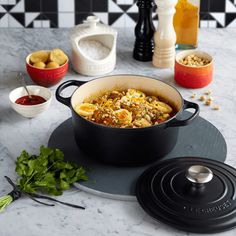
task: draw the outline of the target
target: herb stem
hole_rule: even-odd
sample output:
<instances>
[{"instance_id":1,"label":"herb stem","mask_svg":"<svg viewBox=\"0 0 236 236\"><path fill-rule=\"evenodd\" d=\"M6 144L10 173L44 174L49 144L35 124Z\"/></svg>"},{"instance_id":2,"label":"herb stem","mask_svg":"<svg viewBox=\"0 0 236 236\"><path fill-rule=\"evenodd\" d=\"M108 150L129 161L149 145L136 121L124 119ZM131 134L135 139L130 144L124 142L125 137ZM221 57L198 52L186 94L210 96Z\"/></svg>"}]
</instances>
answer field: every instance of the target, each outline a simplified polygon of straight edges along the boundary
<instances>
[{"instance_id":1,"label":"herb stem","mask_svg":"<svg viewBox=\"0 0 236 236\"><path fill-rule=\"evenodd\" d=\"M12 196L8 195L5 196L1 197L0 198L0 212L2 212L13 200Z\"/></svg>"},{"instance_id":2,"label":"herb stem","mask_svg":"<svg viewBox=\"0 0 236 236\"><path fill-rule=\"evenodd\" d=\"M36 174L35 170L30 177L28 178L30 179L26 179L28 180L24 183L22 191L23 190L25 190L25 187L34 176Z\"/></svg>"}]
</instances>

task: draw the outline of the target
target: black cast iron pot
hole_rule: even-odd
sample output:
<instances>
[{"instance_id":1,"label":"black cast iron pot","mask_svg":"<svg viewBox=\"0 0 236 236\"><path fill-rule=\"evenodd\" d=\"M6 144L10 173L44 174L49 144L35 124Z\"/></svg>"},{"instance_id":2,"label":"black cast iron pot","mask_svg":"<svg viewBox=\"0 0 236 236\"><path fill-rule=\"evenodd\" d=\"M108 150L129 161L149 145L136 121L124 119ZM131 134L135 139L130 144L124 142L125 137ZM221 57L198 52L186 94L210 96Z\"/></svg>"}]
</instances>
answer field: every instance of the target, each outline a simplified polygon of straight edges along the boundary
<instances>
[{"instance_id":1,"label":"black cast iron pot","mask_svg":"<svg viewBox=\"0 0 236 236\"><path fill-rule=\"evenodd\" d=\"M93 80L84 84L82 82L74 80L64 82L56 89L56 99L71 109L72 113L72 119L76 141L79 148L90 156L103 162L115 165L140 165L152 162L162 157L171 151L174 147L177 141L179 127L187 125L195 119L199 113L199 106L195 103L184 100L179 92L173 87L163 82L148 77L132 75L112 75ZM135 88L151 94L157 94L165 99L177 108L177 114L173 117L165 122L157 125L143 128L117 128L101 125L87 120L75 112L74 107L83 102L84 99L89 97L94 94L98 94L107 90L118 89L127 89L130 88ZM71 97L65 98L61 96L61 91L70 86L78 86ZM184 120L179 120L184 109L193 108L195 111L190 117Z\"/></svg>"}]
</instances>

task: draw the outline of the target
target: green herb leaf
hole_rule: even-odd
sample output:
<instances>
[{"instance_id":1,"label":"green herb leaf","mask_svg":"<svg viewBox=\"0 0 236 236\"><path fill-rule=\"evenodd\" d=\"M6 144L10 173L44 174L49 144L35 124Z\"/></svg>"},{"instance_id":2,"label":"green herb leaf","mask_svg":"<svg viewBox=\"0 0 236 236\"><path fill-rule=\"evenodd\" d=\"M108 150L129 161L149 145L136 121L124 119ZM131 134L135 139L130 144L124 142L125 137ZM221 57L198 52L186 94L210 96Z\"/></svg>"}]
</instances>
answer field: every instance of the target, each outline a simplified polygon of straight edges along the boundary
<instances>
[{"instance_id":1,"label":"green herb leaf","mask_svg":"<svg viewBox=\"0 0 236 236\"><path fill-rule=\"evenodd\" d=\"M51 155L53 153L53 149L42 146L40 148L40 155L47 157Z\"/></svg>"},{"instance_id":2,"label":"green herb leaf","mask_svg":"<svg viewBox=\"0 0 236 236\"><path fill-rule=\"evenodd\" d=\"M15 169L18 174L18 175L22 176L26 175L27 172L28 174L28 167L22 163L18 162L16 165L16 169Z\"/></svg>"},{"instance_id":3,"label":"green herb leaf","mask_svg":"<svg viewBox=\"0 0 236 236\"><path fill-rule=\"evenodd\" d=\"M37 191L41 191L53 195L61 195L63 191L69 189L72 184L77 181L82 180L87 180L86 171L74 163L64 161L64 154L58 149L52 149L47 147L41 146L39 155L30 155L24 150L21 154L17 159L16 164L16 169L15 169L19 176L18 183L18 187L22 190L29 193L33 193Z\"/></svg>"},{"instance_id":4,"label":"green herb leaf","mask_svg":"<svg viewBox=\"0 0 236 236\"><path fill-rule=\"evenodd\" d=\"M67 182L63 180L60 181L60 186L61 190L68 190L70 188L70 184Z\"/></svg>"}]
</instances>

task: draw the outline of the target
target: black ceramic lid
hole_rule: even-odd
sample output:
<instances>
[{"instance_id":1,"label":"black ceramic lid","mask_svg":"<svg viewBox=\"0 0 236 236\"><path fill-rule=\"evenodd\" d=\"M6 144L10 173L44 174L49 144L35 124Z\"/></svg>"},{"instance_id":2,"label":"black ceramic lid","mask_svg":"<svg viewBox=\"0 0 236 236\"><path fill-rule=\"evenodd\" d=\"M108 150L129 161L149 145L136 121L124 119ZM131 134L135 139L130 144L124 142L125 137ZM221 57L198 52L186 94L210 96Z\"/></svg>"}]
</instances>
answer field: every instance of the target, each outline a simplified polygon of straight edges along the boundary
<instances>
[{"instance_id":1,"label":"black ceramic lid","mask_svg":"<svg viewBox=\"0 0 236 236\"><path fill-rule=\"evenodd\" d=\"M148 169L139 177L136 187L136 194L138 201L144 210L151 216L157 220L174 227L186 231L200 233L213 233L225 231L230 229L236 227L236 170L233 168L223 163L203 158L191 157L183 157L162 161Z\"/></svg>"}]
</instances>

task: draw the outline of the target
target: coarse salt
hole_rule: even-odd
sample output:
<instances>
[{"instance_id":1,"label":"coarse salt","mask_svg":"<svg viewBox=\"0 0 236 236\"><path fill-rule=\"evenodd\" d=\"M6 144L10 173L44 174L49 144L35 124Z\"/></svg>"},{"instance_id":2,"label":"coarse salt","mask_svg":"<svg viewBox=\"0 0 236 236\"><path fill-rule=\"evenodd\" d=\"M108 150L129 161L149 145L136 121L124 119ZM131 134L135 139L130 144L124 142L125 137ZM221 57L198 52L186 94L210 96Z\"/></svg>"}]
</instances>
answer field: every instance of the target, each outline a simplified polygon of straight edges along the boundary
<instances>
[{"instance_id":1,"label":"coarse salt","mask_svg":"<svg viewBox=\"0 0 236 236\"><path fill-rule=\"evenodd\" d=\"M96 40L82 40L79 42L79 46L82 52L85 56L95 60L101 60L105 58L109 55L110 51L110 49L100 42Z\"/></svg>"}]
</instances>

